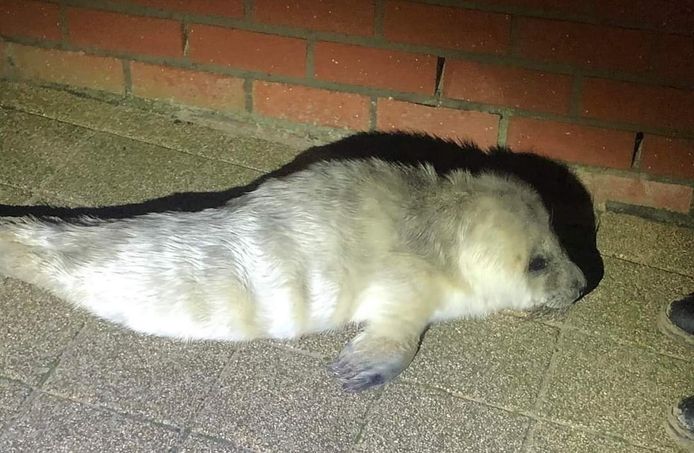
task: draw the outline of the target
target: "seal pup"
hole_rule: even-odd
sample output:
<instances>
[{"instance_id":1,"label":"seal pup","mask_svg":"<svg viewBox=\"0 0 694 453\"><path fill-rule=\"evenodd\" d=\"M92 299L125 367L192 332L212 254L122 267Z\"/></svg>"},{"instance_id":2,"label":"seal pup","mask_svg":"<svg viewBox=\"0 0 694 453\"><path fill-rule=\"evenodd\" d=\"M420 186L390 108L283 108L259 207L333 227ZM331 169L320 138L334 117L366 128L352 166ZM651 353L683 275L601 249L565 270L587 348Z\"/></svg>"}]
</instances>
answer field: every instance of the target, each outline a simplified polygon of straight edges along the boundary
<instances>
[{"instance_id":1,"label":"seal pup","mask_svg":"<svg viewBox=\"0 0 694 453\"><path fill-rule=\"evenodd\" d=\"M265 181L257 188L219 207L195 212L164 212L112 220L85 217L69 223L56 218L0 217L0 273L43 287L61 298L102 318L143 333L186 339L244 341L260 338L288 339L353 323L365 324L361 332L345 346L331 367L346 391L358 391L390 381L409 365L417 350L421 335L430 323L459 318L481 317L502 309L528 310L567 307L581 295L587 285L583 274L560 246L538 193L515 177L491 173L473 174L459 169L441 177L431 166L395 164L373 159L320 162L294 174Z\"/></svg>"}]
</instances>

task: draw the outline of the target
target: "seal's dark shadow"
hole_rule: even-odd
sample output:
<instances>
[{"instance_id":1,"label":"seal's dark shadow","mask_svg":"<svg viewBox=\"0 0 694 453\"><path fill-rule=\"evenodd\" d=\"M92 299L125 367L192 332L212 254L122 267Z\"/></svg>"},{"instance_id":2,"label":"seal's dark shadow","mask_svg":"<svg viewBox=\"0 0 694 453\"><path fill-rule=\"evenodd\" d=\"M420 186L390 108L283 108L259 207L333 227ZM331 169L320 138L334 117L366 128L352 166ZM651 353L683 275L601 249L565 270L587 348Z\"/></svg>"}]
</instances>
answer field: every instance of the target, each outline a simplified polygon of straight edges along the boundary
<instances>
[{"instance_id":1,"label":"seal's dark shadow","mask_svg":"<svg viewBox=\"0 0 694 453\"><path fill-rule=\"evenodd\" d=\"M590 196L587 190L566 166L535 154L512 152L505 148L492 148L485 152L472 143L456 143L424 135L372 132L357 134L329 144L308 149L284 166L257 179L248 185L217 192L198 192L178 193L140 203L103 207L65 208L46 206L14 206L0 205L0 216L18 216L57 217L65 219L75 219L85 215L111 219L132 217L152 212L175 211L195 211L218 206L230 199L252 190L267 179L290 174L318 161L355 158L376 157L392 162L411 163L431 163L439 174L445 174L455 169L466 169L472 172L493 171L511 173L532 185L540 194L547 208L551 212L554 229L571 258L583 271L588 281L588 291L592 291L602 279L604 271L602 260L596 246L596 221Z\"/></svg>"}]
</instances>

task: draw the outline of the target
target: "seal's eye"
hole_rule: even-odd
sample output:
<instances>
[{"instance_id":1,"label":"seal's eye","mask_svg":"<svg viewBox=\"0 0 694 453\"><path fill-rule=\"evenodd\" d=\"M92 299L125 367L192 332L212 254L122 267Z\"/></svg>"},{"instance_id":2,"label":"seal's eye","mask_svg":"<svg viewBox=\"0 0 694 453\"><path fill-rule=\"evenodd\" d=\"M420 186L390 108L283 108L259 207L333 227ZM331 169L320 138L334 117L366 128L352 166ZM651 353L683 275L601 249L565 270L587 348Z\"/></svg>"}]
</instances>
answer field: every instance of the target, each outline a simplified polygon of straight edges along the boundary
<instances>
[{"instance_id":1,"label":"seal's eye","mask_svg":"<svg viewBox=\"0 0 694 453\"><path fill-rule=\"evenodd\" d=\"M536 256L531 259L531 260L528 266L529 271L532 272L537 272L542 270L546 268L547 266L547 261L544 257L540 256Z\"/></svg>"}]
</instances>

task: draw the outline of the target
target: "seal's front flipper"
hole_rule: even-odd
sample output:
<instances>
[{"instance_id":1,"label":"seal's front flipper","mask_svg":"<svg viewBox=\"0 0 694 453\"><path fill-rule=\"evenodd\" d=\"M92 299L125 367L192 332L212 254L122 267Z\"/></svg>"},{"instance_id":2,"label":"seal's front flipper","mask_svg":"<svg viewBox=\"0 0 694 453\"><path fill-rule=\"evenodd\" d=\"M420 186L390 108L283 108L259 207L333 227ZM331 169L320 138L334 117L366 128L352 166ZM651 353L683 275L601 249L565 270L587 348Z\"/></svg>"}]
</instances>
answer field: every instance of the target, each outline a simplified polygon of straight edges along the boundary
<instances>
[{"instance_id":1,"label":"seal's front flipper","mask_svg":"<svg viewBox=\"0 0 694 453\"><path fill-rule=\"evenodd\" d=\"M385 336L374 326L369 326L366 330L355 337L351 342L346 345L330 368L334 375L342 384L343 389L349 392L358 392L387 383L399 375L410 363L417 352L422 331L416 331L406 335L399 331L398 336Z\"/></svg>"}]
</instances>

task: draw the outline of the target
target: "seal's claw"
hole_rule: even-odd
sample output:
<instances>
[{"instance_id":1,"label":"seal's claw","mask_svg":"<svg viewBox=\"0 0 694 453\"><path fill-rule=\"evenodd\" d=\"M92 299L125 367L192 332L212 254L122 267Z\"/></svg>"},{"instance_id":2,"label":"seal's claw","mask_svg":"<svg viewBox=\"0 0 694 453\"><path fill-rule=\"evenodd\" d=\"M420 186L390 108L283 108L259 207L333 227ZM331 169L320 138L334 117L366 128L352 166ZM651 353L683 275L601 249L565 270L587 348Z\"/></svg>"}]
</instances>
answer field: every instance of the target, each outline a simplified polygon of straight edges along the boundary
<instances>
[{"instance_id":1,"label":"seal's claw","mask_svg":"<svg viewBox=\"0 0 694 453\"><path fill-rule=\"evenodd\" d=\"M381 342L381 347L366 347L363 341L357 348L352 342L346 346L335 361L329 367L330 371L342 385L343 390L351 393L360 392L371 388L380 386L394 379L408 366L415 352L407 348L385 348Z\"/></svg>"},{"instance_id":2,"label":"seal's claw","mask_svg":"<svg viewBox=\"0 0 694 453\"><path fill-rule=\"evenodd\" d=\"M355 393L363 391L373 387L381 386L392 379L400 373L400 370L392 370L389 372L384 372L384 368L388 367L383 365L375 366L371 366L367 365L363 368L356 368L342 364L335 364L331 367L335 376L342 384L342 388L346 391L351 393Z\"/></svg>"},{"instance_id":3,"label":"seal's claw","mask_svg":"<svg viewBox=\"0 0 694 453\"><path fill-rule=\"evenodd\" d=\"M352 393L356 393L373 387L377 387L382 385L386 382L384 376L377 372L375 373L363 373L352 378L349 381L343 382L342 387L345 391Z\"/></svg>"}]
</instances>

